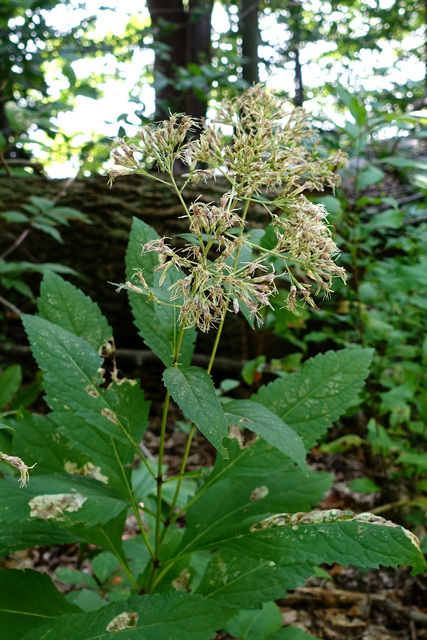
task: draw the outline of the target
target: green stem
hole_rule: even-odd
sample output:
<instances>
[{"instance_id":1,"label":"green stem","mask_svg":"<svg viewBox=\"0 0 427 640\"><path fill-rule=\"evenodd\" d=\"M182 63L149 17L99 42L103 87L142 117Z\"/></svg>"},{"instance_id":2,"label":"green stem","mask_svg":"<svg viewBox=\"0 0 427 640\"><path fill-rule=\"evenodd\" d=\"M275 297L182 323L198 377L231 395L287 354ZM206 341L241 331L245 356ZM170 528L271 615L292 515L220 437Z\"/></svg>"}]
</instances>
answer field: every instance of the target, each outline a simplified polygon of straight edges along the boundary
<instances>
[{"instance_id":1,"label":"green stem","mask_svg":"<svg viewBox=\"0 0 427 640\"><path fill-rule=\"evenodd\" d=\"M161 542L161 518L162 496L162 488L163 484L162 471L164 450L166 429L167 419L170 401L170 395L167 390L165 397L163 408L160 437L158 460L157 487L157 501L156 518L155 541L155 549L154 560L155 566L159 561L159 557Z\"/></svg>"},{"instance_id":2,"label":"green stem","mask_svg":"<svg viewBox=\"0 0 427 640\"><path fill-rule=\"evenodd\" d=\"M216 355L223 329L230 301L228 300L218 327L208 366L206 370L209 375L211 373ZM180 474L184 474L192 441L196 428L192 423L189 435L188 436L180 470ZM172 518L172 515L177 502L182 483L182 478L178 482L173 501L172 502L167 523L173 522L177 518ZM242 215L242 220L244 221L247 215L250 203L249 198L245 204L245 208ZM236 254L234 268L237 267L240 251L240 247L239 247ZM241 233L243 233L243 228Z\"/></svg>"},{"instance_id":3,"label":"green stem","mask_svg":"<svg viewBox=\"0 0 427 640\"><path fill-rule=\"evenodd\" d=\"M127 489L130 499L133 511L135 515L143 538L149 552L152 558L154 558L154 553L151 545L148 539L140 513L140 511L133 492L132 488L126 475L125 470L123 466L120 461L119 455L117 449L116 444L113 438L110 438L111 445L114 451L115 456L120 466L122 473L123 479Z\"/></svg>"},{"instance_id":4,"label":"green stem","mask_svg":"<svg viewBox=\"0 0 427 640\"><path fill-rule=\"evenodd\" d=\"M150 584L154 580L160 563L160 550L163 538L161 530L162 520L161 514L162 508L163 473L162 472L167 420L170 402L170 395L168 390L166 392L163 409L160 433L160 438L156 481L157 481L156 519L155 532L155 549L153 559L153 572L150 580ZM185 329L182 324L175 348L173 359L173 366L177 366Z\"/></svg>"}]
</instances>

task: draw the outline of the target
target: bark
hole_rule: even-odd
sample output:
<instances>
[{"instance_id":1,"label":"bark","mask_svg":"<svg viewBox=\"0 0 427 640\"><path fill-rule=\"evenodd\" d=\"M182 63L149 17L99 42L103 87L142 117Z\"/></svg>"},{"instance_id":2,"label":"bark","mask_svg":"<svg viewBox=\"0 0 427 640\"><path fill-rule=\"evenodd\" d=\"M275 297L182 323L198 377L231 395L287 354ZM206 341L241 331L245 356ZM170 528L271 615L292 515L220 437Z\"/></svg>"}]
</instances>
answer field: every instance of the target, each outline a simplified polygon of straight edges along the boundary
<instances>
[{"instance_id":1,"label":"bark","mask_svg":"<svg viewBox=\"0 0 427 640\"><path fill-rule=\"evenodd\" d=\"M158 233L170 237L189 230L182 217L182 209L174 192L163 185L139 176L128 176L117 180L109 190L106 177L98 176L72 182L56 204L75 208L88 216L92 224L88 225L78 221L72 221L69 227L60 228L65 243L61 244L32 228L20 247L7 256L7 261L24 260L35 262L55 262L70 266L79 273L79 277L66 277L99 304L113 328L117 347L138 350L144 347L133 324L126 293L117 294L111 283L122 283L125 278L125 254L133 216L139 217L155 228ZM0 180L0 211L19 210L31 194L53 199L68 185L66 180L49 180L37 176L11 179L1 175ZM229 314L228 325L219 354L240 362L257 356L257 337L240 315ZM217 201L229 185L218 180L207 185L200 185L189 189L188 198L192 201L199 196L206 202ZM26 343L19 318L7 312L0 326L0 333L16 344ZM0 217L0 256L23 231L22 225L3 224ZM13 302L21 311L33 313L34 305L24 297L16 298L0 286L0 295ZM198 339L198 353L210 353L215 335L214 331ZM38 291L40 277L25 278L34 292ZM261 206L257 215L263 221L265 214ZM0 313L4 313L4 307L0 307Z\"/></svg>"},{"instance_id":2,"label":"bark","mask_svg":"<svg viewBox=\"0 0 427 640\"><path fill-rule=\"evenodd\" d=\"M301 34L300 23L301 25L303 8L300 0L295 0L290 7L290 25L289 25L293 32L290 46L295 63L294 74L294 81L295 93L294 104L299 107L303 105L304 101L304 93L302 73L302 66L300 60Z\"/></svg>"},{"instance_id":3,"label":"bark","mask_svg":"<svg viewBox=\"0 0 427 640\"><path fill-rule=\"evenodd\" d=\"M149 10L154 31L155 54L154 73L154 79L156 90L156 103L155 116L156 120L167 118L170 112L183 112L198 118L204 118L206 113L209 86L205 90L183 89L179 77L179 69L188 69L191 64L200 65L211 60L211 26L212 0L190 0L187 9L181 0L147 0L147 5Z\"/></svg>"},{"instance_id":4,"label":"bark","mask_svg":"<svg viewBox=\"0 0 427 640\"><path fill-rule=\"evenodd\" d=\"M261 40L260 33L258 16L259 8L259 4L257 0L241 0L239 12L239 29L242 41L242 73L243 79L247 81L250 86L259 82L259 67L258 46Z\"/></svg>"}]
</instances>

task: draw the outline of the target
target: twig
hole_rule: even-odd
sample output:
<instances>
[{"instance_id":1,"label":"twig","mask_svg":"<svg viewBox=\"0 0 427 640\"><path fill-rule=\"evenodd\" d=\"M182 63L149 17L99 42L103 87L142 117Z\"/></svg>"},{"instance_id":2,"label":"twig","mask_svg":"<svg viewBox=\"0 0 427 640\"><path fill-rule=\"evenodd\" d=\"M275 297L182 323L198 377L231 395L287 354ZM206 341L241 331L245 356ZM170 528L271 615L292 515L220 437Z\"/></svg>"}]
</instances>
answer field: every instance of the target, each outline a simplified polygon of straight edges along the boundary
<instances>
[{"instance_id":1,"label":"twig","mask_svg":"<svg viewBox=\"0 0 427 640\"><path fill-rule=\"evenodd\" d=\"M27 236L30 230L30 228L26 228L20 235L9 248L4 251L3 254L0 255L0 259L4 259L18 247L20 246Z\"/></svg>"},{"instance_id":2,"label":"twig","mask_svg":"<svg viewBox=\"0 0 427 640\"><path fill-rule=\"evenodd\" d=\"M20 311L17 307L1 296L0 297L0 303L1 303L13 311L16 315L20 316L22 315L22 311Z\"/></svg>"},{"instance_id":3,"label":"twig","mask_svg":"<svg viewBox=\"0 0 427 640\"><path fill-rule=\"evenodd\" d=\"M4 167L8 176L8 177L12 178L13 176L13 175L5 158L4 155L0 149L0 161L1 163Z\"/></svg>"}]
</instances>

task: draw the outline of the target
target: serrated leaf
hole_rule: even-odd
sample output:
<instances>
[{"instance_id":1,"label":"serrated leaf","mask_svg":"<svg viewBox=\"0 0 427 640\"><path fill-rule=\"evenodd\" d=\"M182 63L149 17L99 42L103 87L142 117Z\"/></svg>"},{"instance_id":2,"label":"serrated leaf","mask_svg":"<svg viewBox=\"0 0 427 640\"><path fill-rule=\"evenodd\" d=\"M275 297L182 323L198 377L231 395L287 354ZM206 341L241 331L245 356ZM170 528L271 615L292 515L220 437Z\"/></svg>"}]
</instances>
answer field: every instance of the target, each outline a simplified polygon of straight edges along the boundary
<instances>
[{"instance_id":1,"label":"serrated leaf","mask_svg":"<svg viewBox=\"0 0 427 640\"><path fill-rule=\"evenodd\" d=\"M66 600L57 590L47 574L30 570L20 571L14 570L6 571L0 568L0 626L3 639L19 640L24 634L43 624L48 620L53 620L67 613L78 612L78 608L70 604Z\"/></svg>"},{"instance_id":2,"label":"serrated leaf","mask_svg":"<svg viewBox=\"0 0 427 640\"><path fill-rule=\"evenodd\" d=\"M306 466L305 460L306 452L302 440L294 431L275 414L268 410L267 408L249 400L233 400L222 407L230 426L235 425L249 430L264 438L267 442L281 451L298 464L303 470Z\"/></svg>"},{"instance_id":3,"label":"serrated leaf","mask_svg":"<svg viewBox=\"0 0 427 640\"><path fill-rule=\"evenodd\" d=\"M39 315L43 318L87 340L97 350L112 337L112 330L96 303L74 286L50 271L45 276L41 285L41 295L37 303Z\"/></svg>"},{"instance_id":4,"label":"serrated leaf","mask_svg":"<svg viewBox=\"0 0 427 640\"><path fill-rule=\"evenodd\" d=\"M66 529L70 534L64 541L83 541L103 547L125 561L121 539L128 506L117 494L104 485L89 478L63 475L46 475L33 477L27 487L19 488L14 478L5 478L0 484L0 518L2 533L0 540L4 553L9 553L14 549L23 549L37 544L62 542L64 538L61 534L61 528Z\"/></svg>"},{"instance_id":5,"label":"serrated leaf","mask_svg":"<svg viewBox=\"0 0 427 640\"><path fill-rule=\"evenodd\" d=\"M115 629L120 640L164 640L169 637L175 640L210 640L218 629L234 614L235 609L218 606L215 602L210 602L197 595L180 592L170 592L151 596L139 596L131 598L127 601L114 603L95 612L68 615L23 636L21 640L57 640L62 637L68 637L77 640L110 640L113 636L111 630Z\"/></svg>"},{"instance_id":6,"label":"serrated leaf","mask_svg":"<svg viewBox=\"0 0 427 640\"><path fill-rule=\"evenodd\" d=\"M177 338L180 330L178 322L179 309L172 306L161 305L149 299L147 295L129 292L129 300L134 317L134 321L141 336L147 345L162 361L167 366L171 366ZM144 252L141 256L141 245L160 237L150 226L138 219L134 218L126 255L127 273L127 279L131 280L135 274L135 269L141 269L144 278L149 288L162 300L167 303L171 303L169 288L173 283L184 275L180 270L173 268L168 270L163 286L158 285L161 273L153 271L159 266L158 254L153 252ZM184 332L179 361L185 365L190 364L193 353L196 334L195 329L188 329ZM175 300L174 305L179 304L179 300ZM137 280L132 281L138 284Z\"/></svg>"},{"instance_id":7,"label":"serrated leaf","mask_svg":"<svg viewBox=\"0 0 427 640\"><path fill-rule=\"evenodd\" d=\"M317 511L306 514L279 514L253 525L247 534L216 541L217 547L240 553L244 556L267 559L285 567L291 557L293 562L313 562L313 567L324 562L330 564L336 561L344 566L354 564L365 569L386 566L411 565L415 573L425 571L427 564L421 552L418 540L411 532L391 522L370 514L361 514L357 515L337 510Z\"/></svg>"},{"instance_id":8,"label":"serrated leaf","mask_svg":"<svg viewBox=\"0 0 427 640\"><path fill-rule=\"evenodd\" d=\"M207 547L220 537L244 532L262 516L273 515L280 511L293 511L308 510L318 503L330 487L332 478L328 474L303 471L294 465L287 456L261 439L242 449L236 439L228 439L225 443L229 452L229 459L223 460L218 456L215 467L192 506L188 509L186 521L187 525L179 550L192 551Z\"/></svg>"},{"instance_id":9,"label":"serrated leaf","mask_svg":"<svg viewBox=\"0 0 427 640\"><path fill-rule=\"evenodd\" d=\"M98 388L102 381L100 375L102 360L98 354L87 341L40 317L23 316L23 322L30 340L33 353L41 369L46 371L45 386L49 406L54 410L63 411L72 409L78 415L103 432L122 442L129 442L130 425L127 419L121 415L118 395L122 392L121 385L111 386L107 389ZM143 398L142 393L135 387L133 392Z\"/></svg>"},{"instance_id":10,"label":"serrated leaf","mask_svg":"<svg viewBox=\"0 0 427 640\"><path fill-rule=\"evenodd\" d=\"M89 455L94 465L101 467L101 473L108 477L108 481L124 498L129 498L130 463L147 426L149 403L145 401L143 393L136 381L126 380L115 382L105 389L99 387L102 381L100 368L102 360L90 344L85 340L42 318L26 316L24 320L36 359L42 369L46 370L45 379L46 399L53 412L51 416L61 434L67 438L71 446Z\"/></svg>"},{"instance_id":11,"label":"serrated leaf","mask_svg":"<svg viewBox=\"0 0 427 640\"><path fill-rule=\"evenodd\" d=\"M227 457L228 453L221 443L222 439L228 435L227 421L210 377L205 370L194 366L188 367L170 367L163 372L163 381L170 394L188 419L192 421L223 457Z\"/></svg>"},{"instance_id":12,"label":"serrated leaf","mask_svg":"<svg viewBox=\"0 0 427 640\"><path fill-rule=\"evenodd\" d=\"M278 416L300 435L308 450L348 408L358 402L358 395L363 386L373 354L373 349L355 348L321 354L305 362L299 371L285 375L265 386L252 396L252 400L264 405Z\"/></svg>"}]
</instances>

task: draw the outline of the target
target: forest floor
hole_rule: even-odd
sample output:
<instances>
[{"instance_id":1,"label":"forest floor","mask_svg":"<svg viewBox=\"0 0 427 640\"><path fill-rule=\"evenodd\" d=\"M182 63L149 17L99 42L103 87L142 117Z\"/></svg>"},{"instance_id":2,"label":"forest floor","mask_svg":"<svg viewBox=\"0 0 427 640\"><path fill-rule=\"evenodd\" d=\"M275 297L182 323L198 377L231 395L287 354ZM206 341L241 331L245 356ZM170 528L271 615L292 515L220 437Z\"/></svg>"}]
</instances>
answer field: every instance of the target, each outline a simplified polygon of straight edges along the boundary
<instances>
[{"instance_id":1,"label":"forest floor","mask_svg":"<svg viewBox=\"0 0 427 640\"><path fill-rule=\"evenodd\" d=\"M427 575L412 576L407 568L394 569L384 568L364 572L353 566L346 568L335 564L331 566L323 565L323 576L309 579L304 585L288 593L286 598L276 601L281 610L284 624L299 627L311 635L322 640L418 640L427 639ZM357 512L370 510L383 503L385 499L379 494L361 494L350 490L346 484L356 477L369 477L371 468L362 450L354 449L343 454L324 454L315 450L310 457L310 465L313 469L333 472L335 476L333 487L321 503L322 508L352 509ZM90 569L90 564L79 560L79 546L75 544L29 550L11 561L10 567L14 566L14 560L49 574L55 579L55 571L60 567ZM214 450L201 435L194 438L188 466L195 469L214 464ZM173 470L179 467L186 440L186 433L171 431L165 445L165 463ZM145 438L144 443L153 456L157 455L159 440L159 420L155 420ZM135 520L129 518L126 536L131 537L138 534ZM227 640L231 637L220 632L215 640ZM393 519L395 514L383 514Z\"/></svg>"},{"instance_id":2,"label":"forest floor","mask_svg":"<svg viewBox=\"0 0 427 640\"><path fill-rule=\"evenodd\" d=\"M282 613L284 627L290 625L298 627L319 640L427 640L427 574L411 576L408 568L370 570L364 572L354 566L347 567L322 565L322 576L310 578L303 586L287 593L287 597L277 601ZM343 453L326 453L314 448L309 457L309 466L314 470L334 474L334 484L319 506L324 509L349 509L357 513L383 508L390 500L390 496L380 492L365 494L352 491L347 485L356 478L371 478L377 482L382 463L372 459L368 451L361 447L354 447ZM78 543L51 547L37 548L16 553L1 562L4 568L32 568L49 574L55 580L55 571L62 567L91 571L90 563L81 559ZM178 473L186 443L186 432L173 430L173 424L181 416L172 409L165 447L164 462L172 472ZM188 460L188 470L214 466L215 451L201 434L195 435ZM150 427L145 436L144 443L150 455L156 458L159 445L161 402L153 399ZM404 513L384 510L381 516L404 525ZM127 538L138 534L136 520L128 518ZM386 487L390 479L390 470L385 470L382 486ZM220 632L215 640L229 640L230 636ZM58 582L57 587L65 593L69 588Z\"/></svg>"},{"instance_id":3,"label":"forest floor","mask_svg":"<svg viewBox=\"0 0 427 640\"><path fill-rule=\"evenodd\" d=\"M309 579L305 585L287 594L286 598L277 602L282 612L284 625L296 626L322 640L418 640L427 639L427 575L411 576L408 568L371 570L363 572L355 566L345 568L337 564L330 566L324 565L325 577ZM350 509L356 512L369 511L384 503L384 496L379 493L363 494L350 490L346 485L357 477L369 478L372 474L372 461L367 459L363 449L354 449L341 454L324 454L314 449L310 457L310 468L334 473L335 481L319 507L326 509ZM208 442L200 435L194 442L189 459L189 468L213 465L214 452ZM173 433L166 442L166 462L171 468L178 467L186 440L185 433ZM146 441L148 447L152 452L157 453L158 437L155 430L147 434ZM396 513L383 513L384 517L395 520ZM218 636L218 640L225 640L231 637L224 634Z\"/></svg>"}]
</instances>

